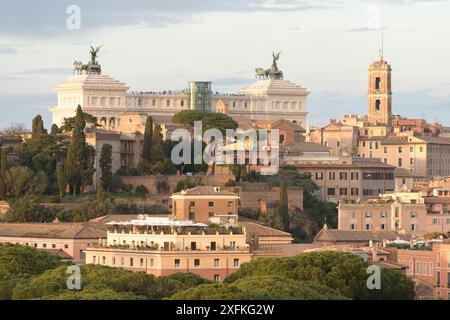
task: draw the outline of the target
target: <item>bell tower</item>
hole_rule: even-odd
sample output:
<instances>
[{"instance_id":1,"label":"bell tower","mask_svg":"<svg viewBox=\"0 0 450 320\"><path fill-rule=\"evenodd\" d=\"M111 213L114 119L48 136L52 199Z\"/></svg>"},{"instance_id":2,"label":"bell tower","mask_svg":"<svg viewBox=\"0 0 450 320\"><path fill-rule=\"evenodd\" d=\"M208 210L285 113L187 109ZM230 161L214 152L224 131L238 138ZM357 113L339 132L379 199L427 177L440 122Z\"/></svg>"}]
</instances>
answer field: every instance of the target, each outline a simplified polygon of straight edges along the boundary
<instances>
[{"instance_id":1,"label":"bell tower","mask_svg":"<svg viewBox=\"0 0 450 320\"><path fill-rule=\"evenodd\" d=\"M391 72L392 72L391 66L384 60L383 54L383 50L380 50L379 59L370 65L368 72L369 83L368 88L368 122L375 125L382 125L391 126L392 108Z\"/></svg>"}]
</instances>

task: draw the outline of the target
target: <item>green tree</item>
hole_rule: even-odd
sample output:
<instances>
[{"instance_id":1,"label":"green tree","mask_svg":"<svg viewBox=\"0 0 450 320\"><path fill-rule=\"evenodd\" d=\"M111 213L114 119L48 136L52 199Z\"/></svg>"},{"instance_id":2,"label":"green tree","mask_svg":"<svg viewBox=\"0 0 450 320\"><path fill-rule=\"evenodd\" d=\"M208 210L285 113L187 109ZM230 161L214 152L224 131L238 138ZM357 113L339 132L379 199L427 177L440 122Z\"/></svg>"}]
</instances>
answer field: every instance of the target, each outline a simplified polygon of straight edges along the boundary
<instances>
[{"instance_id":1,"label":"green tree","mask_svg":"<svg viewBox=\"0 0 450 320\"><path fill-rule=\"evenodd\" d=\"M53 194L56 192L56 174L55 176L56 166L57 148L56 137L49 135L44 127L42 117L39 115L33 118L31 138L24 142L19 149L20 160L20 164L27 167L36 173L43 172L47 178L48 182L46 193Z\"/></svg>"},{"instance_id":2,"label":"green tree","mask_svg":"<svg viewBox=\"0 0 450 320\"><path fill-rule=\"evenodd\" d=\"M186 128L192 132L194 125L195 121L202 121L202 127L203 131L211 129L217 129L221 131L224 136L227 129L235 129L238 127L238 123L233 119L225 114L219 113L205 113L200 111L194 110L184 110L175 114L172 118L172 122L184 125Z\"/></svg>"},{"instance_id":3,"label":"green tree","mask_svg":"<svg viewBox=\"0 0 450 320\"><path fill-rule=\"evenodd\" d=\"M104 144L101 150L101 154L99 162L101 173L101 183L103 188L106 192L110 192L111 190L112 180L113 176L112 171L112 146L109 144Z\"/></svg>"},{"instance_id":4,"label":"green tree","mask_svg":"<svg viewBox=\"0 0 450 320\"><path fill-rule=\"evenodd\" d=\"M153 129L153 120L151 116L148 116L146 122L144 135L143 146L143 151L142 158L148 162L149 163L151 163L152 159L152 149Z\"/></svg>"},{"instance_id":5,"label":"green tree","mask_svg":"<svg viewBox=\"0 0 450 320\"><path fill-rule=\"evenodd\" d=\"M194 126L194 122L197 121L201 121L203 118L205 114L203 112L195 110L184 110L175 114L172 118L172 122L175 123L184 125L189 131L192 131Z\"/></svg>"},{"instance_id":6,"label":"green tree","mask_svg":"<svg viewBox=\"0 0 450 320\"><path fill-rule=\"evenodd\" d=\"M97 202L100 203L105 203L106 199L106 195L103 188L102 184L99 184L97 188L96 199Z\"/></svg>"},{"instance_id":7,"label":"green tree","mask_svg":"<svg viewBox=\"0 0 450 320\"><path fill-rule=\"evenodd\" d=\"M219 113L206 113L203 118L202 120L203 128L204 131L211 129L217 129L221 131L223 136L225 137L226 135L226 130L229 129L236 130L234 129L238 128L238 123L232 118L225 114Z\"/></svg>"},{"instance_id":8,"label":"green tree","mask_svg":"<svg viewBox=\"0 0 450 320\"><path fill-rule=\"evenodd\" d=\"M55 137L59 134L59 130L58 125L54 124L53 124L51 128L51 130L50 135L54 137Z\"/></svg>"},{"instance_id":9,"label":"green tree","mask_svg":"<svg viewBox=\"0 0 450 320\"><path fill-rule=\"evenodd\" d=\"M31 276L40 274L46 270L56 267L59 263L59 259L55 256L45 252L38 251L34 248L18 245L8 245L0 244L0 300L10 300L12 297L13 291L16 286L21 283L27 282L27 279Z\"/></svg>"},{"instance_id":10,"label":"green tree","mask_svg":"<svg viewBox=\"0 0 450 320\"><path fill-rule=\"evenodd\" d=\"M74 130L77 120L78 115L76 115L76 116L68 118L64 118L64 122L59 129L60 132L70 132ZM90 123L95 125L96 126L100 126L97 121L97 118L92 115L88 113L82 112L82 116L86 123Z\"/></svg>"},{"instance_id":11,"label":"green tree","mask_svg":"<svg viewBox=\"0 0 450 320\"><path fill-rule=\"evenodd\" d=\"M0 147L1 152L0 167L0 200L5 200L6 198L6 176L8 167L7 166L7 153L6 149Z\"/></svg>"},{"instance_id":12,"label":"green tree","mask_svg":"<svg viewBox=\"0 0 450 320\"><path fill-rule=\"evenodd\" d=\"M86 124L82 112L81 106L78 106L72 133L72 139L70 143L65 164L65 172L68 183L70 187L70 192L72 195L76 195L80 194L83 188L88 185L92 184L92 178L94 171L95 150L91 146L87 145L84 130Z\"/></svg>"},{"instance_id":13,"label":"green tree","mask_svg":"<svg viewBox=\"0 0 450 320\"><path fill-rule=\"evenodd\" d=\"M103 300L114 299L124 300L135 299L144 299L157 300L174 294L179 291L185 290L193 286L208 283L208 281L191 274L177 274L165 277L158 277L141 272L133 272L122 269L96 265L81 265L82 287L80 291L74 292L67 289L66 283L67 279L66 266L57 267L33 278L27 283L23 283L17 286L13 291L13 299L99 299Z\"/></svg>"},{"instance_id":14,"label":"green tree","mask_svg":"<svg viewBox=\"0 0 450 320\"><path fill-rule=\"evenodd\" d=\"M318 284L295 280L278 275L276 276L259 276L242 278L232 283L219 284L217 283L200 285L177 293L170 297L170 299L177 300L344 300L348 299L337 292L337 291L325 286Z\"/></svg>"},{"instance_id":15,"label":"green tree","mask_svg":"<svg viewBox=\"0 0 450 320\"><path fill-rule=\"evenodd\" d=\"M145 198L149 193L148 189L143 185L138 185L140 186L137 186L135 191L136 195L140 196L141 197Z\"/></svg>"},{"instance_id":16,"label":"green tree","mask_svg":"<svg viewBox=\"0 0 450 320\"><path fill-rule=\"evenodd\" d=\"M411 299L414 295L414 287L410 286L411 280L401 273L389 277L396 280L383 282L382 289L375 293L368 289L366 283L369 276L367 272L368 263L364 262L360 257L351 253L341 252L313 252L311 253L305 253L292 257L257 259L242 265L238 271L229 276L226 280L227 283L232 283L240 279L257 276L281 276L299 281L307 281L326 286L333 289L348 298L357 299L371 299L375 297L383 297L388 295L386 293L393 294L389 299ZM400 286L405 289L399 290L395 290L394 286ZM397 271L384 270L387 275Z\"/></svg>"},{"instance_id":17,"label":"green tree","mask_svg":"<svg viewBox=\"0 0 450 320\"><path fill-rule=\"evenodd\" d=\"M289 211L288 198L287 191L285 186L280 187L279 204L277 210L277 218L280 224L281 228L285 231L289 231L289 223L290 225L289 216Z\"/></svg>"},{"instance_id":18,"label":"green tree","mask_svg":"<svg viewBox=\"0 0 450 320\"><path fill-rule=\"evenodd\" d=\"M57 180L60 197L62 197L65 195L67 186L67 179L65 173L64 162L62 161L60 161L57 166L57 170L56 174L57 176Z\"/></svg>"},{"instance_id":19,"label":"green tree","mask_svg":"<svg viewBox=\"0 0 450 320\"><path fill-rule=\"evenodd\" d=\"M165 157L165 149L164 145L163 138L162 130L160 125L156 124L153 131L152 141L151 148L151 156L152 163L155 163L163 161Z\"/></svg>"},{"instance_id":20,"label":"green tree","mask_svg":"<svg viewBox=\"0 0 450 320\"><path fill-rule=\"evenodd\" d=\"M35 199L31 197L23 197L10 201L10 207L9 211L5 214L5 221L12 223L18 222L19 223L46 223L53 222L58 214L57 209L53 208L48 208L41 205L37 204Z\"/></svg>"},{"instance_id":21,"label":"green tree","mask_svg":"<svg viewBox=\"0 0 450 320\"><path fill-rule=\"evenodd\" d=\"M28 167L21 166L10 168L7 172L5 182L8 192L11 196L15 198L19 198L25 196L32 196L42 194L45 190L47 183L47 179L44 173L40 172L36 174L31 170Z\"/></svg>"}]
</instances>

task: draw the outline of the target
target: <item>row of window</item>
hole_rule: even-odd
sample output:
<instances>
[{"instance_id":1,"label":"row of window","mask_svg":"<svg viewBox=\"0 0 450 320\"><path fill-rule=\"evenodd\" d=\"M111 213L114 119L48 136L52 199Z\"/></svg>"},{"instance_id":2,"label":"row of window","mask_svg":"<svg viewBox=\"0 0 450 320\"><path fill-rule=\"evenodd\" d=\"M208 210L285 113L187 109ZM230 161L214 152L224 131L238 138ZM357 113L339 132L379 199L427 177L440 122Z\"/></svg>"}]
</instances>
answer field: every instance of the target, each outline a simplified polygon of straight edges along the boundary
<instances>
[{"instance_id":1,"label":"row of window","mask_svg":"<svg viewBox=\"0 0 450 320\"><path fill-rule=\"evenodd\" d=\"M362 172L362 180L394 180L394 172ZM350 181L359 181L360 177L359 172L350 172ZM347 172L339 172L339 180L343 181L347 181L349 176ZM324 180L324 172L315 172L315 180ZM336 172L328 172L328 180L336 180ZM311 175L311 172L305 172L306 175Z\"/></svg>"},{"instance_id":2,"label":"row of window","mask_svg":"<svg viewBox=\"0 0 450 320\"><path fill-rule=\"evenodd\" d=\"M116 257L111 257L111 265L114 266L119 265L123 267L132 267L151 268L155 268L155 263L154 258L149 258L148 260L144 258L137 258L131 257L126 259L125 257L120 257L120 259L116 260ZM92 263L95 264L107 265L107 256L92 256ZM221 268L221 259L215 258L213 264L214 268ZM201 268L201 259L197 257L194 261L194 268ZM175 269L179 269L181 264L181 259L174 259L174 263L173 266ZM240 264L240 260L236 257L233 261L233 268L239 268Z\"/></svg>"},{"instance_id":3,"label":"row of window","mask_svg":"<svg viewBox=\"0 0 450 320\"><path fill-rule=\"evenodd\" d=\"M369 144L369 150L374 150L372 149L378 150L379 148L379 142L377 141L374 142L370 141ZM399 153L403 153L404 149L404 147L402 146L398 146L397 148L397 152ZM384 154L388 154L388 147L383 147L383 150ZM414 146L410 146L409 149L410 153L413 153L414 151ZM420 146L422 147L419 147L419 152L422 153L424 152L424 147ZM366 147L366 142L364 141L362 141L362 147ZM360 145L360 143L357 144Z\"/></svg>"},{"instance_id":4,"label":"row of window","mask_svg":"<svg viewBox=\"0 0 450 320\"><path fill-rule=\"evenodd\" d=\"M348 196L349 194L348 189L346 188L339 188L339 195L342 196ZM350 195L353 196L358 196L359 194L359 188L350 188ZM335 196L336 194L336 188L328 188L327 191L327 195L330 196Z\"/></svg>"},{"instance_id":5,"label":"row of window","mask_svg":"<svg viewBox=\"0 0 450 320\"><path fill-rule=\"evenodd\" d=\"M233 207L233 201L228 201L227 205L229 209ZM213 208L214 206L214 201L209 201L208 203L208 207ZM196 202L195 201L191 201L189 205L190 208L196 206ZM176 210L176 202L177 204L176 200L174 203L175 208Z\"/></svg>"},{"instance_id":6,"label":"row of window","mask_svg":"<svg viewBox=\"0 0 450 320\"><path fill-rule=\"evenodd\" d=\"M426 263L428 262L424 262L416 261L415 267L413 261L409 261L409 265L406 260L401 263L405 266L409 266L407 273L409 274L422 275L427 275L432 276L433 274L433 264L432 262Z\"/></svg>"},{"instance_id":7,"label":"row of window","mask_svg":"<svg viewBox=\"0 0 450 320\"><path fill-rule=\"evenodd\" d=\"M134 248L144 247L148 246L153 247L159 245L152 241L149 243L145 243L147 242L143 241L138 242L134 240L130 242L125 241L127 240L122 240L122 243L117 243L117 240L113 239L113 245L115 246L120 244L125 246L130 245ZM221 249L216 241L211 241L207 247L205 248L212 251L214 251ZM171 242L164 242L162 246L158 248L165 251L174 250L173 246ZM195 241L191 241L190 244L189 249L194 251L196 250L200 250L198 243ZM236 241L230 241L229 243L229 247L228 247L230 250L234 250L238 248L238 246L236 246Z\"/></svg>"},{"instance_id":8,"label":"row of window","mask_svg":"<svg viewBox=\"0 0 450 320\"><path fill-rule=\"evenodd\" d=\"M374 228L373 224L368 224L370 223L366 224L365 223L364 228L366 230L373 230ZM357 230L357 224L353 223L351 224L350 225L350 230ZM385 223L379 225L379 229L383 230L387 229L387 224L383 224ZM417 231L417 225L415 224L411 224L411 231Z\"/></svg>"},{"instance_id":9,"label":"row of window","mask_svg":"<svg viewBox=\"0 0 450 320\"><path fill-rule=\"evenodd\" d=\"M364 228L367 230L371 230L373 229L373 225L371 224L365 224ZM350 230L357 230L357 224L350 224ZM385 224L380 224L380 228L381 230L385 230L387 227L387 225Z\"/></svg>"},{"instance_id":10,"label":"row of window","mask_svg":"<svg viewBox=\"0 0 450 320\"><path fill-rule=\"evenodd\" d=\"M369 211L366 211L364 214L365 218L367 218L369 219L374 217L373 212ZM387 212L383 211L381 212L379 212L379 217L382 218L386 218L387 216ZM415 219L413 218L417 218L417 212L415 211L411 211L410 214L410 218ZM355 219L356 217L356 212L352 212L352 218ZM396 217L398 217L398 214L396 214ZM396 207L396 213L398 210L397 209Z\"/></svg>"},{"instance_id":11,"label":"row of window","mask_svg":"<svg viewBox=\"0 0 450 320\"><path fill-rule=\"evenodd\" d=\"M441 219L437 218L433 218L432 221L432 225L441 225ZM448 219L445 219L445 223L446 225L450 225L450 219L446 218Z\"/></svg>"},{"instance_id":12,"label":"row of window","mask_svg":"<svg viewBox=\"0 0 450 320\"><path fill-rule=\"evenodd\" d=\"M24 243L23 245L32 247L37 248L47 248L56 249L56 244L51 244L43 243L39 245L38 243ZM68 249L69 247L69 245L68 244L64 244L64 249ZM18 245L21 243L16 243L14 244Z\"/></svg>"}]
</instances>

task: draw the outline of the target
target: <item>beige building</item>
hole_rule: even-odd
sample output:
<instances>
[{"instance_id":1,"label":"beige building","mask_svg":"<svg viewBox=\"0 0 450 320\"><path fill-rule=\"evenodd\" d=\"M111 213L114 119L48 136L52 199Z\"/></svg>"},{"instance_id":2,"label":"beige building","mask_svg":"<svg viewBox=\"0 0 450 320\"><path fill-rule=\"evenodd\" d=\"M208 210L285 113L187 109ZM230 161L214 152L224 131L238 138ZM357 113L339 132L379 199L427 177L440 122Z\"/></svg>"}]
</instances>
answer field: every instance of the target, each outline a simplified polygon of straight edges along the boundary
<instances>
[{"instance_id":1,"label":"beige building","mask_svg":"<svg viewBox=\"0 0 450 320\"><path fill-rule=\"evenodd\" d=\"M345 115L339 122L332 120L330 124L322 128L311 130L308 139L312 142L318 143L331 148L336 155L347 155L363 158L378 158L385 163L399 168L408 170L417 177L444 177L450 175L450 139L444 135L437 137L445 130L440 124L428 124L425 120L404 118L392 114L392 69L382 56L370 65L368 72L368 110L367 115Z\"/></svg>"},{"instance_id":2,"label":"beige building","mask_svg":"<svg viewBox=\"0 0 450 320\"><path fill-rule=\"evenodd\" d=\"M394 167L383 163L376 159L342 158L337 161L306 161L296 165L300 172L309 175L319 188L319 192L318 196L323 200L337 202L342 199L366 199L371 196L375 196L390 191L394 191Z\"/></svg>"},{"instance_id":3,"label":"beige building","mask_svg":"<svg viewBox=\"0 0 450 320\"><path fill-rule=\"evenodd\" d=\"M215 223L217 224L230 223L234 224L238 222L238 210L239 196L235 193L223 190L221 187L203 186L199 186L194 188L175 193L171 196L172 202L172 215L178 219L185 220L191 220L203 223Z\"/></svg>"},{"instance_id":4,"label":"beige building","mask_svg":"<svg viewBox=\"0 0 450 320\"><path fill-rule=\"evenodd\" d=\"M246 242L246 229L235 226L223 226L211 227L207 225L187 220L180 220L167 217L139 217L142 219L123 222L108 222L107 240L97 247L91 247L86 250L86 263L103 265L123 268L134 271L141 271L157 276L174 274L180 272L190 272L214 281L222 281L233 272L237 270L241 264L251 261L250 249Z\"/></svg>"},{"instance_id":5,"label":"beige building","mask_svg":"<svg viewBox=\"0 0 450 320\"><path fill-rule=\"evenodd\" d=\"M385 163L400 168L406 169L419 176L428 177L445 177L450 175L450 139L437 137L425 136L415 136L408 134L401 134L397 135L392 135L384 137L361 137L358 141L357 156L365 158L379 158Z\"/></svg>"},{"instance_id":6,"label":"beige building","mask_svg":"<svg viewBox=\"0 0 450 320\"><path fill-rule=\"evenodd\" d=\"M156 92L130 92L126 84L106 75L90 74L86 75L75 75L60 84L56 88L58 99L57 105L48 108L52 114L53 123L61 125L65 119L74 116L77 105L81 105L84 111L96 116L103 125L108 128L115 128L124 125L119 116L125 112L136 112L148 114L152 116L161 116L170 117L182 110L188 110L192 107L190 102L189 90ZM284 119L305 128L307 124L307 102L308 90L287 80L260 80L242 89L236 94L222 94L210 92L211 96L211 108L219 112L225 112L231 116L244 116L257 120L265 120Z\"/></svg>"},{"instance_id":7,"label":"beige building","mask_svg":"<svg viewBox=\"0 0 450 320\"><path fill-rule=\"evenodd\" d=\"M351 156L356 153L357 143L359 131L357 127L352 125L348 125L332 120L330 124L322 128L314 129L310 131L309 136L309 142L319 144L324 146L330 148L332 154L336 156L344 156L342 155Z\"/></svg>"}]
</instances>

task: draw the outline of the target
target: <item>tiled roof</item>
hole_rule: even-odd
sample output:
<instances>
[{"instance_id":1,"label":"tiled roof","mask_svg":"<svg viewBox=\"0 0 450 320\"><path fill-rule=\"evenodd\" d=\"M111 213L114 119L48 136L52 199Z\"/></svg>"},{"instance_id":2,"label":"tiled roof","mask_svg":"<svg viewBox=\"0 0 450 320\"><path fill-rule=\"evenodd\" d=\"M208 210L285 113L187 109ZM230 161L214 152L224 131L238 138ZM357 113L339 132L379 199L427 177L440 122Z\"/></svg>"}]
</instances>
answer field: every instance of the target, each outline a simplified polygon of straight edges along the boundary
<instances>
[{"instance_id":1,"label":"tiled roof","mask_svg":"<svg viewBox=\"0 0 450 320\"><path fill-rule=\"evenodd\" d=\"M7 237L19 237L42 238L69 239L91 239L106 238L106 231L101 229L100 227L94 224L68 223L15 223L13 224L0 224L0 236Z\"/></svg>"},{"instance_id":2,"label":"tiled roof","mask_svg":"<svg viewBox=\"0 0 450 320\"><path fill-rule=\"evenodd\" d=\"M322 229L315 238L315 242L326 241L348 242L375 241L389 240L393 240L404 237L404 235L400 235L393 230L353 230L349 231L345 230L329 229Z\"/></svg>"},{"instance_id":3,"label":"tiled roof","mask_svg":"<svg viewBox=\"0 0 450 320\"><path fill-rule=\"evenodd\" d=\"M450 197L425 197L425 199L424 199L426 204L450 204Z\"/></svg>"},{"instance_id":4,"label":"tiled roof","mask_svg":"<svg viewBox=\"0 0 450 320\"><path fill-rule=\"evenodd\" d=\"M366 162L362 161L360 162L350 162L346 163L338 162L325 162L319 163L315 162L307 163L303 163L296 165L299 168L304 168L302 169L311 168L328 168L326 169L335 168L349 168L349 169L353 168L355 169L360 168L364 169L379 168L394 169L395 167L382 162L368 161Z\"/></svg>"},{"instance_id":5,"label":"tiled roof","mask_svg":"<svg viewBox=\"0 0 450 320\"><path fill-rule=\"evenodd\" d=\"M219 187L207 186L198 186L191 189L185 190L175 193L173 194L176 195L184 195L193 196L197 195L201 196L206 195L218 195L233 196L237 196L237 194L229 191L226 191Z\"/></svg>"},{"instance_id":6,"label":"tiled roof","mask_svg":"<svg viewBox=\"0 0 450 320\"><path fill-rule=\"evenodd\" d=\"M422 177L422 176L410 171L410 170L402 168L396 168L394 171L394 176L397 177Z\"/></svg>"},{"instance_id":7,"label":"tiled roof","mask_svg":"<svg viewBox=\"0 0 450 320\"><path fill-rule=\"evenodd\" d=\"M330 152L331 149L327 147L317 143L305 142L293 142L283 146L282 145L283 151L299 153L297 152Z\"/></svg>"},{"instance_id":8,"label":"tiled roof","mask_svg":"<svg viewBox=\"0 0 450 320\"><path fill-rule=\"evenodd\" d=\"M243 218L239 217L239 224L243 225L246 229L246 234L251 237L251 236L255 235L256 236L268 236L287 237L291 238L292 236L290 233L271 228L267 226L263 225L257 221Z\"/></svg>"},{"instance_id":9,"label":"tiled roof","mask_svg":"<svg viewBox=\"0 0 450 320\"><path fill-rule=\"evenodd\" d=\"M71 260L74 258L68 254L68 253L61 249L54 249L42 248L38 248L39 251L42 251L47 252L56 256L64 260Z\"/></svg>"}]
</instances>

